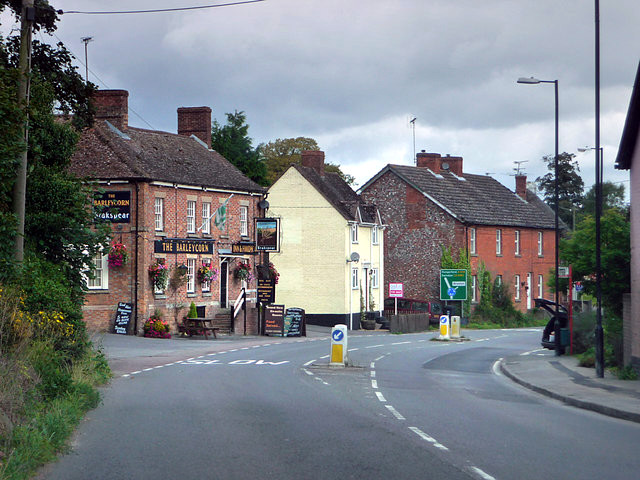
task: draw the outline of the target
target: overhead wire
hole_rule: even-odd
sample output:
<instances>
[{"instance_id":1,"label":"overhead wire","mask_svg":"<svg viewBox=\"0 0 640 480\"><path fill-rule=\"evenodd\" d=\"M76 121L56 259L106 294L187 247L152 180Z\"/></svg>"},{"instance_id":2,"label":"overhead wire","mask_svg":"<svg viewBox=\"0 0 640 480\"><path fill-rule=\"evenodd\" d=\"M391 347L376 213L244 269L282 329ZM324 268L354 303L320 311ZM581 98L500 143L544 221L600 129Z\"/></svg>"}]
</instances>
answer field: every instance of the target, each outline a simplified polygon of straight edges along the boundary
<instances>
[{"instance_id":1,"label":"overhead wire","mask_svg":"<svg viewBox=\"0 0 640 480\"><path fill-rule=\"evenodd\" d=\"M74 14L97 15L122 14L160 13L165 12L186 11L191 10L215 8L222 7L256 3L265 1L267 0L243 0L245 1L240 1L221 4L214 4L198 6L180 7L160 9L140 10L118 11L87 11L71 10L67 11L59 10L58 12L62 14Z\"/></svg>"}]
</instances>

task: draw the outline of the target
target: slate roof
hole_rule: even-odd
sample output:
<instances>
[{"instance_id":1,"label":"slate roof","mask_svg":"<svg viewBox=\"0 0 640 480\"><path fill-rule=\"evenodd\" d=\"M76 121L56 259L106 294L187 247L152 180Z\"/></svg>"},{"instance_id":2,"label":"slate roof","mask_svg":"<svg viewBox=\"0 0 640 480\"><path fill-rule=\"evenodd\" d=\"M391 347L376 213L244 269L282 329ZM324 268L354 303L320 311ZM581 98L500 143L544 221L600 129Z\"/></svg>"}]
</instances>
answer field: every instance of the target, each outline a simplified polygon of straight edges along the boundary
<instances>
[{"instance_id":1,"label":"slate roof","mask_svg":"<svg viewBox=\"0 0 640 480\"><path fill-rule=\"evenodd\" d=\"M264 192L265 189L248 178L233 165L217 152L210 150L201 142L190 137L164 132L128 127L126 132L121 132L106 121L96 121L94 127L82 133L76 151L72 157L69 171L82 178L122 180L161 181L195 186L252 192Z\"/></svg>"},{"instance_id":2,"label":"slate roof","mask_svg":"<svg viewBox=\"0 0 640 480\"><path fill-rule=\"evenodd\" d=\"M615 164L616 169L628 170L632 167L633 158L638 142L638 138L640 134L640 62L639 62L626 119Z\"/></svg>"},{"instance_id":3,"label":"slate roof","mask_svg":"<svg viewBox=\"0 0 640 480\"><path fill-rule=\"evenodd\" d=\"M428 197L460 221L467 224L482 225L517 226L533 228L555 229L555 212L550 208L532 192L527 191L527 202L492 177L483 175L465 174L460 178L449 171L443 171L437 175L427 168L397 165L388 165L361 188L366 189L368 185L384 174L390 172Z\"/></svg>"},{"instance_id":4,"label":"slate roof","mask_svg":"<svg viewBox=\"0 0 640 480\"><path fill-rule=\"evenodd\" d=\"M361 220L366 223L377 223L377 209L375 205L365 204L360 197L337 173L330 172L326 172L321 176L315 169L296 164L292 164L292 168L296 169L344 218L350 221L354 221L358 220L357 215L359 209Z\"/></svg>"}]
</instances>

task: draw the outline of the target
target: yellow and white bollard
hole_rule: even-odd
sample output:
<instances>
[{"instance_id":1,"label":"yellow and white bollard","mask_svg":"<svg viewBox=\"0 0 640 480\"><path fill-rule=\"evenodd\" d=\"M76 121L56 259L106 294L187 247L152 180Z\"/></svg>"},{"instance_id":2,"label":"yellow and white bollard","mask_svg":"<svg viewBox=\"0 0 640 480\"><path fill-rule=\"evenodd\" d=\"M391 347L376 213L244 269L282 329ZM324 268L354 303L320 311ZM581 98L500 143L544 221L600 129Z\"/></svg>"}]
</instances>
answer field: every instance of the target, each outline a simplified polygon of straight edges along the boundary
<instances>
[{"instance_id":1,"label":"yellow and white bollard","mask_svg":"<svg viewBox=\"0 0 640 480\"><path fill-rule=\"evenodd\" d=\"M448 340L450 337L450 333L449 316L447 315L441 315L440 318L440 334L439 339L444 340Z\"/></svg>"},{"instance_id":2,"label":"yellow and white bollard","mask_svg":"<svg viewBox=\"0 0 640 480\"><path fill-rule=\"evenodd\" d=\"M347 326L343 324L338 324L333 327L331 333L331 343L330 362L330 366L344 366L347 361Z\"/></svg>"},{"instance_id":3,"label":"yellow and white bollard","mask_svg":"<svg viewBox=\"0 0 640 480\"><path fill-rule=\"evenodd\" d=\"M450 322L450 334L451 338L455 338L456 339L460 338L460 317L458 316L452 316Z\"/></svg>"}]
</instances>

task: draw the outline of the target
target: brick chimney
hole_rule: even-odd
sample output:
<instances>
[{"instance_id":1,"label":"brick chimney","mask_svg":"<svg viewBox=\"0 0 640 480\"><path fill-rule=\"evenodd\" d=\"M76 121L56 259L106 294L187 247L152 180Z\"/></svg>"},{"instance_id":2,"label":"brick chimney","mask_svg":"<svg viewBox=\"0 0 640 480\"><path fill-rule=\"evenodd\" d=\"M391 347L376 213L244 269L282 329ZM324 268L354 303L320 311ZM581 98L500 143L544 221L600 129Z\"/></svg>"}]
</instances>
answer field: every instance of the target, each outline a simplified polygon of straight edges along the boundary
<instances>
[{"instance_id":1,"label":"brick chimney","mask_svg":"<svg viewBox=\"0 0 640 480\"><path fill-rule=\"evenodd\" d=\"M447 155L441 159L442 163L447 163L449 166L448 170L454 174L458 176L463 176L463 157L457 157Z\"/></svg>"},{"instance_id":2,"label":"brick chimney","mask_svg":"<svg viewBox=\"0 0 640 480\"><path fill-rule=\"evenodd\" d=\"M325 171L324 168L324 159L325 155L323 151L316 150L316 151L306 150L301 152L301 162L302 166L307 167L313 168L319 175L324 176Z\"/></svg>"},{"instance_id":3,"label":"brick chimney","mask_svg":"<svg viewBox=\"0 0 640 480\"><path fill-rule=\"evenodd\" d=\"M212 127L211 120L211 108L204 106L200 107L181 107L177 109L178 121L178 135L189 136L194 135L205 143L211 149L211 131Z\"/></svg>"},{"instance_id":4,"label":"brick chimney","mask_svg":"<svg viewBox=\"0 0 640 480\"><path fill-rule=\"evenodd\" d=\"M128 126L128 99L129 93L125 90L96 90L92 98L93 104L96 109L95 120L107 120L113 125L121 131L125 131Z\"/></svg>"},{"instance_id":5,"label":"brick chimney","mask_svg":"<svg viewBox=\"0 0 640 480\"><path fill-rule=\"evenodd\" d=\"M524 200L526 200L526 191L527 179L526 175L517 175L515 176L516 188L516 194L519 196Z\"/></svg>"},{"instance_id":6,"label":"brick chimney","mask_svg":"<svg viewBox=\"0 0 640 480\"><path fill-rule=\"evenodd\" d=\"M422 168L428 168L435 173L440 173L441 161L441 155L437 153L427 153L423 150L416 155L416 161L417 167Z\"/></svg>"}]
</instances>

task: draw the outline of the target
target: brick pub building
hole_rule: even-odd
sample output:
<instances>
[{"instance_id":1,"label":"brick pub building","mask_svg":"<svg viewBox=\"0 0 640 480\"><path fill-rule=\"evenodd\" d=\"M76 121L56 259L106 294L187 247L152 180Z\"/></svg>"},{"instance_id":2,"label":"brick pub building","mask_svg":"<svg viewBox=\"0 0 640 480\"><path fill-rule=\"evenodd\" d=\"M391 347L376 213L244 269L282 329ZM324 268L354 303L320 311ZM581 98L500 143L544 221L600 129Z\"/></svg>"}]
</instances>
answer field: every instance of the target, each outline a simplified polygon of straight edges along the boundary
<instances>
[{"instance_id":1,"label":"brick pub building","mask_svg":"<svg viewBox=\"0 0 640 480\"><path fill-rule=\"evenodd\" d=\"M462 157L443 157L439 154L422 152L417 155L417 166L387 165L361 188L362 198L377 205L385 222L385 290L388 294L388 282L404 282L404 297L433 301L440 300L440 275L442 247L447 246L453 247L454 252L466 248L469 254L472 274L468 287L473 303L478 300L477 274L481 261L492 276L509 285L516 308L522 311L532 308L534 298L554 298L546 284L555 264L554 212L532 192L526 189L526 176L516 176L516 193L511 191L491 177L464 173Z\"/></svg>"},{"instance_id":2,"label":"brick pub building","mask_svg":"<svg viewBox=\"0 0 640 480\"><path fill-rule=\"evenodd\" d=\"M233 271L239 261L249 262L253 272L257 256L233 254L234 245L253 242L253 219L262 215L258 204L264 196L264 189L243 175L239 170L211 148L211 109L207 107L178 108L178 134L128 127L128 92L123 90L97 91L94 100L97 111L94 127L83 133L71 162L70 171L78 176L95 182L98 193L96 204L110 206L100 214L111 225L112 239L125 245L130 256L125 266L109 267L106 255L95 257L96 277L88 280L84 317L88 327L95 330L113 331L117 305L121 302L132 304L132 318L128 329L129 333L140 334L145 320L157 310L176 332L176 318L181 320L192 301L209 317L219 313L227 314L244 283L234 278ZM169 268L170 278L180 266L186 281L177 289L156 289L149 273L149 265L162 262ZM201 281L197 271L204 263L217 271L217 278L210 282ZM219 229L211 217L222 205L226 205L226 223ZM248 333L257 333L255 310L249 319ZM239 319L232 328L241 334L244 330L244 321Z\"/></svg>"}]
</instances>

